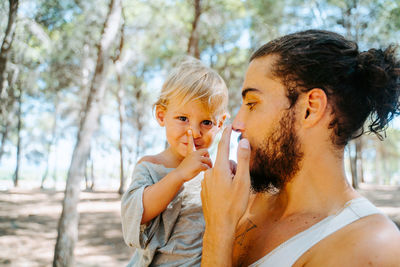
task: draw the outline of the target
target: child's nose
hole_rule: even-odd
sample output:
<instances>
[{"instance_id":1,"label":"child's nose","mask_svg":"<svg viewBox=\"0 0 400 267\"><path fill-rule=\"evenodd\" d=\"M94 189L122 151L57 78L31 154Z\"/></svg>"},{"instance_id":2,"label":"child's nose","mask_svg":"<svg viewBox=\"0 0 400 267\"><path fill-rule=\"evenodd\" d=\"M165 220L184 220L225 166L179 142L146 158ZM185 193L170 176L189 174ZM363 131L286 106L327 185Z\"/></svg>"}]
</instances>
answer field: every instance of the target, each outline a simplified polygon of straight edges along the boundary
<instances>
[{"instance_id":1,"label":"child's nose","mask_svg":"<svg viewBox=\"0 0 400 267\"><path fill-rule=\"evenodd\" d=\"M192 134L194 139L201 137L201 133L199 127L195 126L191 126Z\"/></svg>"}]
</instances>

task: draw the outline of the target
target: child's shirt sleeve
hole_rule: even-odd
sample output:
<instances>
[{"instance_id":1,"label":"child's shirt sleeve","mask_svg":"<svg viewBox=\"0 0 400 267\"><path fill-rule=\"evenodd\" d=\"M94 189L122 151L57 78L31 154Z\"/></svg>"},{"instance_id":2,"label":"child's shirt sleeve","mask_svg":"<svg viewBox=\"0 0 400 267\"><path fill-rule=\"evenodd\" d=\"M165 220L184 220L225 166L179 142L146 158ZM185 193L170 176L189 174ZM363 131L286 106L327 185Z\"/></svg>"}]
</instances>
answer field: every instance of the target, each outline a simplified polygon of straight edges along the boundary
<instances>
[{"instance_id":1,"label":"child's shirt sleeve","mask_svg":"<svg viewBox=\"0 0 400 267\"><path fill-rule=\"evenodd\" d=\"M181 201L179 197L172 201L166 211L159 215L146 225L140 225L144 209L143 206L143 193L145 188L159 181L166 173L160 172L153 168L154 166L145 162L143 162L136 165L132 175L132 181L128 189L121 198L121 214L123 235L125 243L129 246L144 249L148 247L150 242L154 243L149 247L159 247L166 243L172 230L173 224L178 216L179 214Z\"/></svg>"}]
</instances>

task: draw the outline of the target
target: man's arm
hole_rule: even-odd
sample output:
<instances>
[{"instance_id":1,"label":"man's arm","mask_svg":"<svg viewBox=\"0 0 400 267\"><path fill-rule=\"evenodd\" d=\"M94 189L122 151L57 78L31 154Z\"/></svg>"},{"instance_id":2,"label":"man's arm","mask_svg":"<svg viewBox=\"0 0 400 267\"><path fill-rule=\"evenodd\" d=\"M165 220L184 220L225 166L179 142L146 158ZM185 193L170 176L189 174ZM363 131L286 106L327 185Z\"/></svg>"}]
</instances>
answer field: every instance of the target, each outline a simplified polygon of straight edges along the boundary
<instances>
[{"instance_id":1,"label":"man's arm","mask_svg":"<svg viewBox=\"0 0 400 267\"><path fill-rule=\"evenodd\" d=\"M203 241L202 266L232 266L232 254L236 229L237 224L247 208L250 192L250 177L249 173L250 147L249 143L246 139L242 139L239 143L238 152L238 163L236 173L230 168L229 155L229 144L232 127L228 126L224 131L218 147L218 152L215 164L213 168L205 172L204 179L202 182L202 190L201 195L206 226Z\"/></svg>"}]
</instances>

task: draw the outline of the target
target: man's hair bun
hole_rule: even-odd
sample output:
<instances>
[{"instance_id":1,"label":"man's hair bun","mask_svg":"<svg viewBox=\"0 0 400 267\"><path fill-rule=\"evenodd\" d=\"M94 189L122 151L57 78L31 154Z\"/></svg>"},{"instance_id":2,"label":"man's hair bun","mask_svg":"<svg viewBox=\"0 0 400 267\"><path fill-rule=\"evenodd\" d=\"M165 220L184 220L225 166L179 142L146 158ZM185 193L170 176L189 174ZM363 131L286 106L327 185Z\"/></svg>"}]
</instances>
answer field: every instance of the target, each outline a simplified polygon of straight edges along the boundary
<instances>
[{"instance_id":1,"label":"man's hair bun","mask_svg":"<svg viewBox=\"0 0 400 267\"><path fill-rule=\"evenodd\" d=\"M374 133L381 137L379 132L386 129L388 122L394 118L394 116L400 114L400 103L399 99L400 95L400 63L396 58L396 49L397 47L393 45L384 50L378 49L372 49L358 54L357 59L356 77L355 81L359 90L363 91L367 102L371 109L370 117L372 122L368 125L369 131Z\"/></svg>"}]
</instances>

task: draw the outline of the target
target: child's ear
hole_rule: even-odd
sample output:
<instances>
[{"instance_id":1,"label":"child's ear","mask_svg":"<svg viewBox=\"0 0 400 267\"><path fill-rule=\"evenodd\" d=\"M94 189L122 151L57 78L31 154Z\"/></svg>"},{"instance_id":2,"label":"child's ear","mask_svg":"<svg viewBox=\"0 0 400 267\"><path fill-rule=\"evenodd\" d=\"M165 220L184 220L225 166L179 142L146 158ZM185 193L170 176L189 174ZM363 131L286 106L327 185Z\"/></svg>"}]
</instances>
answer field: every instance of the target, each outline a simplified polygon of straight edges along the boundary
<instances>
[{"instance_id":1,"label":"child's ear","mask_svg":"<svg viewBox=\"0 0 400 267\"><path fill-rule=\"evenodd\" d=\"M160 105L157 105L156 108L155 115L157 120L159 124L159 125L163 127L165 124L165 120L166 108Z\"/></svg>"},{"instance_id":2,"label":"child's ear","mask_svg":"<svg viewBox=\"0 0 400 267\"><path fill-rule=\"evenodd\" d=\"M224 123L224 122L226 119L228 115L227 114L226 112L225 114L223 114L220 118L218 122L218 128L221 128Z\"/></svg>"}]
</instances>

